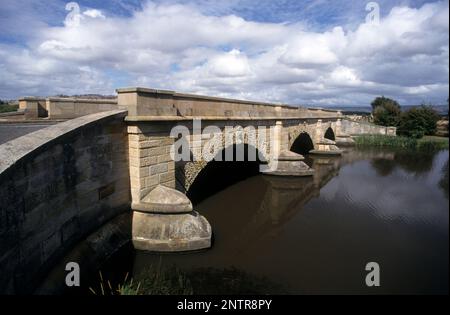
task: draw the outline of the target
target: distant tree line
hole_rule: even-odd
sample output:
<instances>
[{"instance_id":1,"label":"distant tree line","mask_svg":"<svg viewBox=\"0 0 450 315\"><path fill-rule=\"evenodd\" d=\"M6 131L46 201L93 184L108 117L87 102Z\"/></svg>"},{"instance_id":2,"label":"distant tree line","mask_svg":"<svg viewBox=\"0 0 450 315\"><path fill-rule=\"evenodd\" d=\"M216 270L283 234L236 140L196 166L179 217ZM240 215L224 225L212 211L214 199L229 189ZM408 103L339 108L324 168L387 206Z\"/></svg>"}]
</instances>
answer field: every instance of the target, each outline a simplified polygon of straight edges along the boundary
<instances>
[{"instance_id":1,"label":"distant tree line","mask_svg":"<svg viewBox=\"0 0 450 315\"><path fill-rule=\"evenodd\" d=\"M0 98L0 113L10 112L17 111L18 107L19 107L18 104L14 104L10 101L2 100Z\"/></svg>"},{"instance_id":2,"label":"distant tree line","mask_svg":"<svg viewBox=\"0 0 450 315\"><path fill-rule=\"evenodd\" d=\"M421 138L425 135L435 135L437 128L437 123L440 118L440 116L437 111L433 109L431 105L427 105L423 104L417 107L413 107L407 110L402 112L400 104L396 101L386 97L382 96L376 98L371 104L374 123L383 126L393 126L397 127L397 134L414 138Z\"/></svg>"}]
</instances>

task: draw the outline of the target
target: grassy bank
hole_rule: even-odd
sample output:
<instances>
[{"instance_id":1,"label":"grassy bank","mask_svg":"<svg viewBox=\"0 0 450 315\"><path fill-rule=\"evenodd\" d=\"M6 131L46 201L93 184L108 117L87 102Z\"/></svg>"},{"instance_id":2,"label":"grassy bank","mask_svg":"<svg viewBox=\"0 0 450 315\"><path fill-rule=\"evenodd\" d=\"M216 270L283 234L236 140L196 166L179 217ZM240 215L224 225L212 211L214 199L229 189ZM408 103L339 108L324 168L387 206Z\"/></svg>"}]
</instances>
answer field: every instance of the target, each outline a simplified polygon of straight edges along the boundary
<instances>
[{"instance_id":1,"label":"grassy bank","mask_svg":"<svg viewBox=\"0 0 450 315\"><path fill-rule=\"evenodd\" d=\"M95 287L90 289L91 293L98 295L190 295L197 294L201 295L208 294L221 295L230 294L234 295L249 294L254 295L277 294L281 294L285 293L284 289L278 284L272 282L266 278L250 274L244 271L233 267L221 269L208 267L209 268L198 268L188 271L184 271L174 266L164 267L161 262L156 265L151 265L144 270L133 279L129 279L127 275L121 284L115 285L110 283L110 281L105 281L101 273L99 284Z\"/></svg>"},{"instance_id":2,"label":"grassy bank","mask_svg":"<svg viewBox=\"0 0 450 315\"><path fill-rule=\"evenodd\" d=\"M397 137L382 135L364 135L362 136L358 136L354 138L357 146L367 146L390 147L404 148L413 149L428 150L432 150L449 149L449 138L430 136L425 136L420 139L416 139L407 137L397 136Z\"/></svg>"},{"instance_id":3,"label":"grassy bank","mask_svg":"<svg viewBox=\"0 0 450 315\"><path fill-rule=\"evenodd\" d=\"M9 105L0 104L0 113L13 112L18 110L19 106L17 105L11 105L7 104Z\"/></svg>"}]
</instances>

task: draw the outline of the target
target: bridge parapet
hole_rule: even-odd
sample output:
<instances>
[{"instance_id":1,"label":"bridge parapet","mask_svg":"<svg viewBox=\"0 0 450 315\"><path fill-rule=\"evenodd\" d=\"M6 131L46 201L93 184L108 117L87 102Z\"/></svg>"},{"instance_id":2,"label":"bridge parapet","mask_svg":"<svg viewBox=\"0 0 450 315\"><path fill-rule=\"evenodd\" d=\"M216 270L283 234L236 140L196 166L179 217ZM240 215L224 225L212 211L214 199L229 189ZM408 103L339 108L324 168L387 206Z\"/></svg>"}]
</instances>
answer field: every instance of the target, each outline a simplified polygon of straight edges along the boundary
<instances>
[{"instance_id":1,"label":"bridge parapet","mask_svg":"<svg viewBox=\"0 0 450 315\"><path fill-rule=\"evenodd\" d=\"M375 134L385 135L396 136L396 127L389 127L381 126L366 122L359 122L348 119L344 117L344 119L342 119L340 128L343 133L350 135L359 135L368 134L377 135Z\"/></svg>"},{"instance_id":2,"label":"bridge parapet","mask_svg":"<svg viewBox=\"0 0 450 315\"><path fill-rule=\"evenodd\" d=\"M123 121L126 112L117 110L104 113L97 113L51 126L0 145L0 239L0 264L4 271L0 276L0 294L11 293L31 293L54 263L58 261L68 249L112 218L130 209L130 185L128 171L128 145L125 125Z\"/></svg>"},{"instance_id":3,"label":"bridge parapet","mask_svg":"<svg viewBox=\"0 0 450 315\"><path fill-rule=\"evenodd\" d=\"M310 109L300 106L291 106L282 104L258 102L180 93L172 91L143 88L125 88L117 90L119 107L128 110L129 114L129 120L145 120L178 119L182 118L191 119L194 117L200 117L208 119L246 120L253 119L289 119L328 118L335 117L342 115L337 111L333 111L321 109Z\"/></svg>"},{"instance_id":4,"label":"bridge parapet","mask_svg":"<svg viewBox=\"0 0 450 315\"><path fill-rule=\"evenodd\" d=\"M19 100L19 110L24 111L26 119L36 119L40 118L55 119L71 119L91 114L113 110L117 110L117 99L90 99L78 98L56 97L41 98L39 97L24 97Z\"/></svg>"}]
</instances>

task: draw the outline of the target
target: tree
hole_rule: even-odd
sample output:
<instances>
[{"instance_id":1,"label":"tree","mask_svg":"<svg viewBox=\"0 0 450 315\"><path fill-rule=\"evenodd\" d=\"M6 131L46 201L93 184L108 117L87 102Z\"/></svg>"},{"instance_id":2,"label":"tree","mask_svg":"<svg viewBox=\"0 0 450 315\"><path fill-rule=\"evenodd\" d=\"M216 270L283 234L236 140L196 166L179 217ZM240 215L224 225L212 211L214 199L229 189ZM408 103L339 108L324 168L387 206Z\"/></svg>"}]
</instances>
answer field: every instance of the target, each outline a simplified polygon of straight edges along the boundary
<instances>
[{"instance_id":1,"label":"tree","mask_svg":"<svg viewBox=\"0 0 450 315\"><path fill-rule=\"evenodd\" d=\"M419 107L414 107L402 113L399 125L398 132L400 135L404 135L409 137L420 138L426 135L435 135L437 127L437 121L440 119L439 114L430 106L422 105Z\"/></svg>"},{"instance_id":2,"label":"tree","mask_svg":"<svg viewBox=\"0 0 450 315\"><path fill-rule=\"evenodd\" d=\"M371 103L372 109L372 114L374 118L374 123L384 126L397 126L399 122L401 113L401 109L399 103L392 99L381 96L383 97L378 97Z\"/></svg>"}]
</instances>

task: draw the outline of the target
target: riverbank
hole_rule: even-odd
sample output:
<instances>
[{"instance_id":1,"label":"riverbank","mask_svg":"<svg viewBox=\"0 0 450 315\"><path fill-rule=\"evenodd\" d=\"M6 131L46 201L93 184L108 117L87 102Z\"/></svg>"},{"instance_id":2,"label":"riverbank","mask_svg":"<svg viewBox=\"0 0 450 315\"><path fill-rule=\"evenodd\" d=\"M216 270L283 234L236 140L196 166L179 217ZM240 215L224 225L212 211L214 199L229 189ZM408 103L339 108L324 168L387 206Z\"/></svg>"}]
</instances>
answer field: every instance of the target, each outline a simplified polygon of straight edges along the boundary
<instances>
[{"instance_id":1,"label":"riverbank","mask_svg":"<svg viewBox=\"0 0 450 315\"><path fill-rule=\"evenodd\" d=\"M0 104L0 113L14 112L18 110L19 106L18 104Z\"/></svg>"},{"instance_id":2,"label":"riverbank","mask_svg":"<svg viewBox=\"0 0 450 315\"><path fill-rule=\"evenodd\" d=\"M449 149L449 138L444 137L432 136L425 136L421 139L417 139L399 136L395 137L383 135L365 135L361 136L353 137L357 146L364 146L387 147L396 147L400 148L432 150Z\"/></svg>"}]
</instances>

